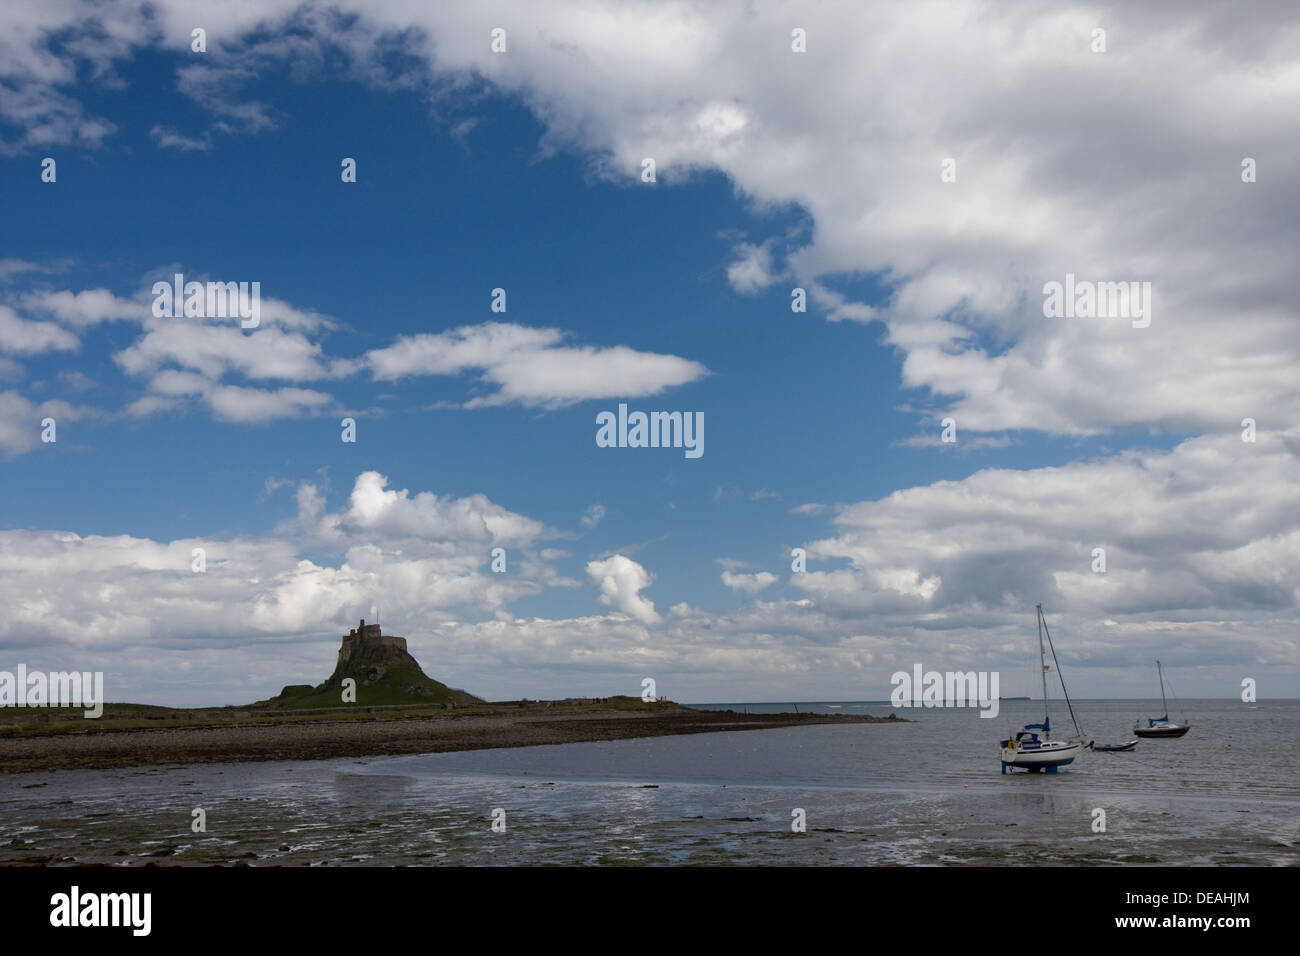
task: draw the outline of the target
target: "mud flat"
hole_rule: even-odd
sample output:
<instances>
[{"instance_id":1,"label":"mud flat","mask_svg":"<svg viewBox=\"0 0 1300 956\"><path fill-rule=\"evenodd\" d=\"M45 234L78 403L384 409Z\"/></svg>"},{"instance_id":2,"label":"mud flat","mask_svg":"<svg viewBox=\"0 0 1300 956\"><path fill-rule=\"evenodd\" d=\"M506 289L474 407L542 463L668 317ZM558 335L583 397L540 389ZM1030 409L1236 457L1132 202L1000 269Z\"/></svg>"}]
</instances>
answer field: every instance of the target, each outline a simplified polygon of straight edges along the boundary
<instances>
[{"instance_id":1,"label":"mud flat","mask_svg":"<svg viewBox=\"0 0 1300 956\"><path fill-rule=\"evenodd\" d=\"M177 711L151 719L160 726L107 726L87 729L81 722L50 726L7 727L0 735L0 772L11 773L63 769L97 769L166 764L298 760L458 751L829 724L872 723L903 723L896 719L860 715L742 714L659 704L642 709L613 709L596 705L546 708L545 702L532 702L527 708L516 705L478 707L472 712L431 712L426 708L368 708L365 713L349 714L318 711L272 715L253 712L221 713L197 717Z\"/></svg>"}]
</instances>

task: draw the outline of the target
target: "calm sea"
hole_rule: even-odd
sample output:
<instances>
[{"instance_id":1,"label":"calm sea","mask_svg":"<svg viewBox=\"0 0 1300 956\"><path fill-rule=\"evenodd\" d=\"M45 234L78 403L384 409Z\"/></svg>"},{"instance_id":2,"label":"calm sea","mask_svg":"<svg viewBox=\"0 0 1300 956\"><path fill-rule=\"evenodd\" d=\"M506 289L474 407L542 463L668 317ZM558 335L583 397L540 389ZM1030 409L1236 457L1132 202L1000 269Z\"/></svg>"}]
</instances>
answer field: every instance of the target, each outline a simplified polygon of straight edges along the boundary
<instances>
[{"instance_id":1,"label":"calm sea","mask_svg":"<svg viewBox=\"0 0 1300 956\"><path fill-rule=\"evenodd\" d=\"M997 740L1041 714L1041 703L1003 701L997 719L982 719L976 710L904 710L907 724L822 726L388 758L56 772L0 776L0 861L40 859L52 863L248 863L253 865L442 864L1100 864L1300 864L1300 702L1187 701L1171 717L1192 719L1192 731L1180 740L1143 740L1132 754L1087 753L1056 775L999 774ZM1076 706L1083 731L1099 742L1127 740L1136 717L1157 715L1158 701L1080 701ZM800 711L888 714L884 703L799 703ZM794 704L721 705L754 712L792 710ZM190 830L195 808L206 811L206 833ZM1065 731L1069 715L1053 706L1053 730ZM805 833L791 828L802 817Z\"/></svg>"}]
</instances>

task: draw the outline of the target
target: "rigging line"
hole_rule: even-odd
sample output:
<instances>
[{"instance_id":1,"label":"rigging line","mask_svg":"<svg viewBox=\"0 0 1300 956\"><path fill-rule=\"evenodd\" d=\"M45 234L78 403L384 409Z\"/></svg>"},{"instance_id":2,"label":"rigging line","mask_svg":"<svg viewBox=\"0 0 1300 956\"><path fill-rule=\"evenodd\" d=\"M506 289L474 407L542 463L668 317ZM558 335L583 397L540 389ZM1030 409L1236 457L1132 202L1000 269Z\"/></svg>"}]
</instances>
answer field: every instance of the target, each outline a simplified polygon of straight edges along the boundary
<instances>
[{"instance_id":1,"label":"rigging line","mask_svg":"<svg viewBox=\"0 0 1300 956\"><path fill-rule=\"evenodd\" d=\"M1168 684L1169 695L1175 698L1176 703L1178 703L1179 699L1172 685L1172 681L1170 679L1166 679L1167 686Z\"/></svg>"},{"instance_id":2,"label":"rigging line","mask_svg":"<svg viewBox=\"0 0 1300 956\"><path fill-rule=\"evenodd\" d=\"M1079 727L1077 721L1068 693L1065 683L1063 673L1060 668L1055 651L1048 626L1043 614L1043 622L1044 630L1048 638L1049 647L1051 647L1054 664L1056 667L1070 714L1077 733L1082 737L1082 732Z\"/></svg>"}]
</instances>

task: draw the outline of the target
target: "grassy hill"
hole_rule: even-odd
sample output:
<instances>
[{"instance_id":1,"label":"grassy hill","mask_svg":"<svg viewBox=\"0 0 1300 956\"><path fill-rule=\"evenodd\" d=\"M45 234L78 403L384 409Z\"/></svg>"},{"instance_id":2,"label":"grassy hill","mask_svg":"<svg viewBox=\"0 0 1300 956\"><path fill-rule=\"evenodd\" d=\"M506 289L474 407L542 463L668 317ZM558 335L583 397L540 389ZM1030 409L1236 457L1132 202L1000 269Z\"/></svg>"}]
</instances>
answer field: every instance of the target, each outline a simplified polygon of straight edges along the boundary
<instances>
[{"instance_id":1,"label":"grassy hill","mask_svg":"<svg viewBox=\"0 0 1300 956\"><path fill-rule=\"evenodd\" d=\"M467 706L484 702L481 698L448 686L425 675L417 669L396 667L388 669L375 683L357 685L355 704L344 704L342 697L342 688L325 683L314 687L309 685L287 685L277 697L255 703L254 707L270 709L293 709L420 704Z\"/></svg>"}]
</instances>

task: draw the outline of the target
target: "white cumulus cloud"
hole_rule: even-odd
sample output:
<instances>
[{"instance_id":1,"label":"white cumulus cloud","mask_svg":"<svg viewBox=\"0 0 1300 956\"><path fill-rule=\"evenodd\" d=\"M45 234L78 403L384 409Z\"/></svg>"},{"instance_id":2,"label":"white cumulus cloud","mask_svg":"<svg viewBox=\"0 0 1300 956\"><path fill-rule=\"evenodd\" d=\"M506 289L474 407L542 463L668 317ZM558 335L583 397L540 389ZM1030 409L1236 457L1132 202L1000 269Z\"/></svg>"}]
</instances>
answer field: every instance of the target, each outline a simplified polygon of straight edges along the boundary
<instances>
[{"instance_id":1,"label":"white cumulus cloud","mask_svg":"<svg viewBox=\"0 0 1300 956\"><path fill-rule=\"evenodd\" d=\"M590 561L586 566L587 574L600 591L599 600L603 605L647 625L658 623L661 617L655 612L653 602L643 597L639 592L651 584L652 578L640 563L620 554L616 554L606 559Z\"/></svg>"}]
</instances>

